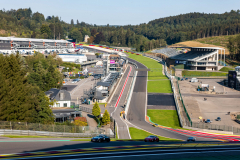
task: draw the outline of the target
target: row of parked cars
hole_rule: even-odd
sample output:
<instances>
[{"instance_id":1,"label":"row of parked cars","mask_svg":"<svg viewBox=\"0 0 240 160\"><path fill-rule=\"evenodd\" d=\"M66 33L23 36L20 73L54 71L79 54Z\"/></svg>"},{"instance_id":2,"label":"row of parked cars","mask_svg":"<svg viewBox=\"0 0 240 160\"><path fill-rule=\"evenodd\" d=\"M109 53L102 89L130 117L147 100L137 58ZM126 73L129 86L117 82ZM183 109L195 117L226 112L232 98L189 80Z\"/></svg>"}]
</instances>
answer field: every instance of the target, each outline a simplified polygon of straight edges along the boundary
<instances>
[{"instance_id":1,"label":"row of parked cars","mask_svg":"<svg viewBox=\"0 0 240 160\"><path fill-rule=\"evenodd\" d=\"M91 142L110 142L110 137L109 137L105 135L101 134L99 135L91 138ZM143 140L146 142L159 142L159 138L158 137L154 135L151 135L147 137ZM187 141L189 142L191 141L195 142L196 140L196 138L194 137L188 137Z\"/></svg>"},{"instance_id":2,"label":"row of parked cars","mask_svg":"<svg viewBox=\"0 0 240 160\"><path fill-rule=\"evenodd\" d=\"M213 122L209 119L208 119L204 121L206 122L204 123L211 123ZM221 121L221 117L218 117L214 120L218 121Z\"/></svg>"}]
</instances>

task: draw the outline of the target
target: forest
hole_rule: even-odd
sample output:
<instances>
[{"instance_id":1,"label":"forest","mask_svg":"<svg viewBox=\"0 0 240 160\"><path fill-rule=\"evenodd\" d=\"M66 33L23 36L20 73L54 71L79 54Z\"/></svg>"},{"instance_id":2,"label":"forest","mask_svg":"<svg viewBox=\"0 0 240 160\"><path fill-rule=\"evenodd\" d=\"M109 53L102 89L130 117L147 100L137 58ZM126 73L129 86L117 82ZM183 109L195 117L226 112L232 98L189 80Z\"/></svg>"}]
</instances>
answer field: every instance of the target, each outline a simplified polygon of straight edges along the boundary
<instances>
[{"instance_id":1,"label":"forest","mask_svg":"<svg viewBox=\"0 0 240 160\"><path fill-rule=\"evenodd\" d=\"M46 96L44 92L52 88L60 88L62 84L63 75L58 71L57 67L62 63L61 59L56 58L55 55L45 58L43 54L35 53L34 55L25 58L18 54L16 55L13 54L5 56L0 53L0 121L13 121L22 122L41 123L48 124L54 122L54 117L52 111L49 106L55 102L50 102L48 97Z\"/></svg>"},{"instance_id":2,"label":"forest","mask_svg":"<svg viewBox=\"0 0 240 160\"><path fill-rule=\"evenodd\" d=\"M58 16L49 16L45 17L42 13L37 12L33 13L31 8L21 9L15 10L0 10L0 36L9 36L38 38L61 39L65 39L69 38L76 42L82 42L85 35L89 35L88 43L93 43L97 44L127 47L135 48L138 51L145 51L183 41L213 36L232 35L239 33L240 27L240 10L227 12L220 14L192 13L183 14L169 17L161 18L145 23L137 25L111 26L108 24L105 26L99 26L85 23L78 20L71 20L70 23L65 22Z\"/></svg>"}]
</instances>

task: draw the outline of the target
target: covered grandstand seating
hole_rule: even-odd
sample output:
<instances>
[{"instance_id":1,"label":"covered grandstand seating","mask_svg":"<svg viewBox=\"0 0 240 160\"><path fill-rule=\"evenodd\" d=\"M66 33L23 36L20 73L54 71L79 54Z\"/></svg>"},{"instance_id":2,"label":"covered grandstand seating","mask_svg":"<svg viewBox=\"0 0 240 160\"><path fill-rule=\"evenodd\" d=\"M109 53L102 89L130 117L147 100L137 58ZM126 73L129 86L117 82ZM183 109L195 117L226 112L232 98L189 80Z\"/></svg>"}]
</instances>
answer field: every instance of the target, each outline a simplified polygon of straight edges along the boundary
<instances>
[{"instance_id":1,"label":"covered grandstand seating","mask_svg":"<svg viewBox=\"0 0 240 160\"><path fill-rule=\"evenodd\" d=\"M211 51L190 51L184 54L181 54L174 56L171 57L171 59L186 60L192 60L194 61L201 58L202 57L203 57L213 52Z\"/></svg>"}]
</instances>

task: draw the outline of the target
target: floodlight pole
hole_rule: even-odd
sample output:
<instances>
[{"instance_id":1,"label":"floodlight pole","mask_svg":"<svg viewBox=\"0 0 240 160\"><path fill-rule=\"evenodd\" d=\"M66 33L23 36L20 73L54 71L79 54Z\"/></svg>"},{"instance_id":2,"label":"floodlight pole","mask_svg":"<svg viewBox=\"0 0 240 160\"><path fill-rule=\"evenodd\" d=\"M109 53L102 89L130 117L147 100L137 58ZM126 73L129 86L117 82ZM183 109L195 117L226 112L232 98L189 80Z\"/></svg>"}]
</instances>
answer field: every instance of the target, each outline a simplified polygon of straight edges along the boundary
<instances>
[{"instance_id":1,"label":"floodlight pole","mask_svg":"<svg viewBox=\"0 0 240 160\"><path fill-rule=\"evenodd\" d=\"M224 67L225 65L225 48L224 50Z\"/></svg>"}]
</instances>

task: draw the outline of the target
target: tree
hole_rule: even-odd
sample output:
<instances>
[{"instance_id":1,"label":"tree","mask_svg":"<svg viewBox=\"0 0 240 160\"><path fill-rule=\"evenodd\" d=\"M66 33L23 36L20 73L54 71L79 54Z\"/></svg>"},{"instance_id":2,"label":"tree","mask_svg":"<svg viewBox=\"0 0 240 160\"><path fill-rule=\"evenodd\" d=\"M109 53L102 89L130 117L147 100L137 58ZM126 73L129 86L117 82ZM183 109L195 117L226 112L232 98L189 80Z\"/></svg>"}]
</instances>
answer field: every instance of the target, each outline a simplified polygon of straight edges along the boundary
<instances>
[{"instance_id":1,"label":"tree","mask_svg":"<svg viewBox=\"0 0 240 160\"><path fill-rule=\"evenodd\" d=\"M96 29L95 28L91 30L91 36L95 37L95 36L97 33Z\"/></svg>"},{"instance_id":2,"label":"tree","mask_svg":"<svg viewBox=\"0 0 240 160\"><path fill-rule=\"evenodd\" d=\"M99 117L99 116L101 112L101 110L99 106L98 102L96 102L93 107L92 112L92 113L95 117Z\"/></svg>"},{"instance_id":3,"label":"tree","mask_svg":"<svg viewBox=\"0 0 240 160\"><path fill-rule=\"evenodd\" d=\"M109 123L110 121L110 115L108 111L106 109L102 118L102 123L105 124Z\"/></svg>"},{"instance_id":4,"label":"tree","mask_svg":"<svg viewBox=\"0 0 240 160\"><path fill-rule=\"evenodd\" d=\"M89 39L88 37L88 40L87 40L89 44L93 43L94 39L94 37L92 35Z\"/></svg>"},{"instance_id":5,"label":"tree","mask_svg":"<svg viewBox=\"0 0 240 160\"><path fill-rule=\"evenodd\" d=\"M71 19L71 25L74 25L74 21L75 20Z\"/></svg>"},{"instance_id":6,"label":"tree","mask_svg":"<svg viewBox=\"0 0 240 160\"><path fill-rule=\"evenodd\" d=\"M15 55L11 54L10 56L4 56L0 55L0 120L5 121L16 121L38 123L52 123L54 120L52 112L49 106L49 99L45 96L44 92L40 90L37 86L33 86L29 84L27 78L27 71L23 62L20 55Z\"/></svg>"},{"instance_id":7,"label":"tree","mask_svg":"<svg viewBox=\"0 0 240 160\"><path fill-rule=\"evenodd\" d=\"M51 31L48 25L44 24L41 26L40 32L41 30L41 34L42 34L46 33L48 37L51 35Z\"/></svg>"},{"instance_id":8,"label":"tree","mask_svg":"<svg viewBox=\"0 0 240 160\"><path fill-rule=\"evenodd\" d=\"M45 19L44 15L38 12L37 12L33 14L32 19L33 20L34 20L38 23L42 23Z\"/></svg>"},{"instance_id":9,"label":"tree","mask_svg":"<svg viewBox=\"0 0 240 160\"><path fill-rule=\"evenodd\" d=\"M100 41L105 41L105 38L102 32L99 32L99 34L97 34L95 40L94 41L97 45L98 43L99 45Z\"/></svg>"},{"instance_id":10,"label":"tree","mask_svg":"<svg viewBox=\"0 0 240 160\"><path fill-rule=\"evenodd\" d=\"M81 42L83 39L81 32L77 29L79 28L75 28L71 30L69 37L72 38L76 43L76 41Z\"/></svg>"}]
</instances>

